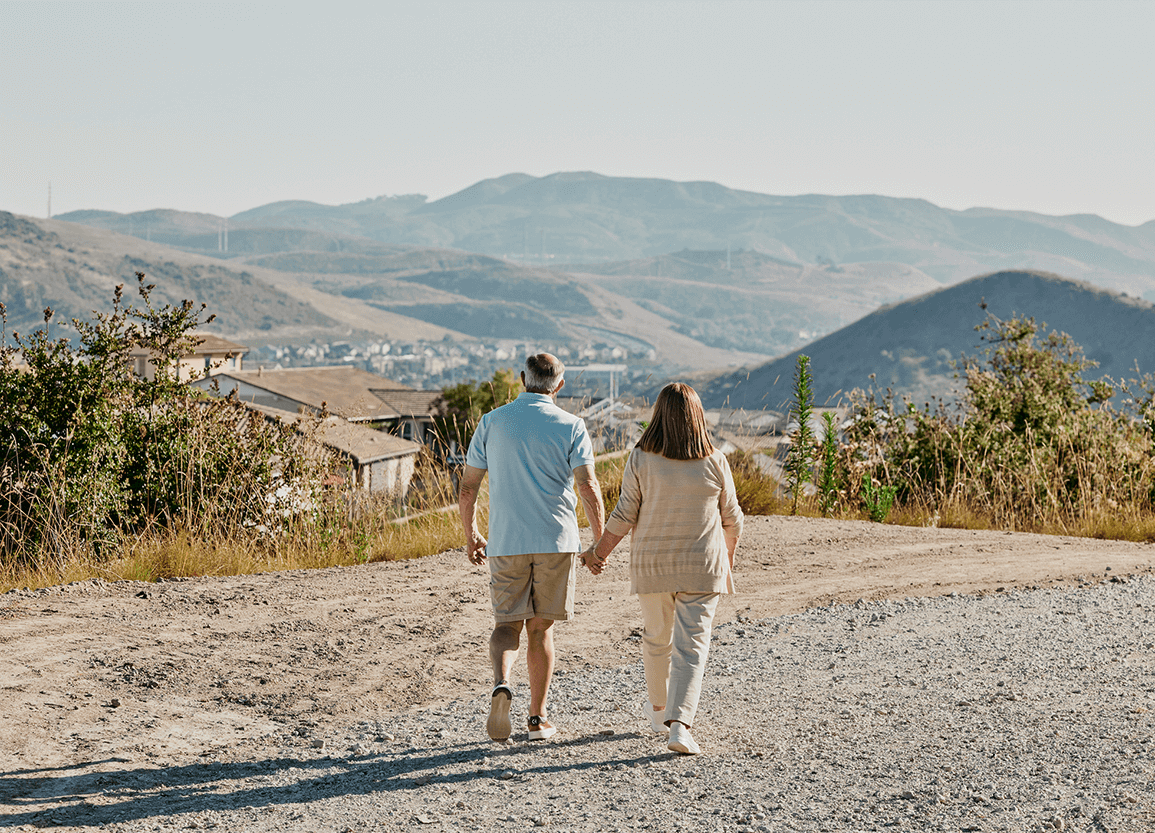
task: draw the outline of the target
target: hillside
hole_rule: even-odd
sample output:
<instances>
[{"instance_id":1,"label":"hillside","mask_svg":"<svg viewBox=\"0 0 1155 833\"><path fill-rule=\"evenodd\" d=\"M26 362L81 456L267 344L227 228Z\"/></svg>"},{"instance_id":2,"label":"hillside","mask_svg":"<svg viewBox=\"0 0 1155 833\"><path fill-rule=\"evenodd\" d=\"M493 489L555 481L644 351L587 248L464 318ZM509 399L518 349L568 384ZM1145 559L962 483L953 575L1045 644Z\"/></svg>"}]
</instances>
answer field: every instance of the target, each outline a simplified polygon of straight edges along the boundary
<instances>
[{"instance_id":1,"label":"hillside","mask_svg":"<svg viewBox=\"0 0 1155 833\"><path fill-rule=\"evenodd\" d=\"M895 264L913 268L947 285L980 273L1013 269L1048 270L1155 301L1155 220L1137 227L1122 226L1092 215L1057 216L979 208L956 212L922 200L876 196L777 196L730 189L715 183L610 177L584 171L537 177L517 173L482 181L433 203L419 196L384 197L334 207L294 200L248 210L230 218L230 254L243 244L235 236L243 228L303 229L319 234L365 237L388 245L458 249L555 267L567 264L636 260L688 249L707 251L756 251L795 265ZM161 211L118 216L105 212L74 212L61 218L215 252L221 219L198 214L181 221Z\"/></svg>"},{"instance_id":2,"label":"hillside","mask_svg":"<svg viewBox=\"0 0 1155 833\"><path fill-rule=\"evenodd\" d=\"M716 369L764 360L766 352L718 349L678 331L668 320L641 308L627 298L572 276L465 252L388 246L363 238L282 229L252 230L250 240L264 240L258 250L225 258L62 220L34 220L0 212L0 300L8 309L9 331L25 331L40 324L44 307L52 307L63 331L71 318L89 318L94 310L108 310L115 284L135 285L134 272L143 270L156 285L155 301L177 303L185 298L204 303L218 318L205 330L247 343L296 343L365 337L404 340L481 339L583 344L608 342L653 355L653 373ZM195 229L203 221L176 213L172 225ZM334 239L342 247L313 252L308 246L328 246Z\"/></svg>"},{"instance_id":3,"label":"hillside","mask_svg":"<svg viewBox=\"0 0 1155 833\"><path fill-rule=\"evenodd\" d=\"M800 347L814 338L837 329L865 315L881 305L935 289L940 284L919 270L898 264L855 263L844 266L790 264L755 251L684 251L632 261L574 265L573 269L586 271L576 277L628 298L671 323L677 331L716 347L778 355Z\"/></svg>"},{"instance_id":4,"label":"hillside","mask_svg":"<svg viewBox=\"0 0 1155 833\"><path fill-rule=\"evenodd\" d=\"M845 391L871 386L870 374L875 374L875 389L891 388L909 394L918 403L940 396L951 396L957 385L950 362L964 353L975 356L983 345L974 329L987 315L979 305L985 302L989 312L1005 320L1015 313L1029 315L1052 329L1068 333L1100 367L1086 374L1091 377L1135 378L1137 362L1140 372L1155 372L1155 307L1150 303L1047 273L1028 271L1003 271L982 276L882 308L849 325L794 352L748 370L724 374L702 383L699 388L707 407L780 408L789 398L797 354L803 352L811 358L816 404L833 404Z\"/></svg>"},{"instance_id":5,"label":"hillside","mask_svg":"<svg viewBox=\"0 0 1155 833\"><path fill-rule=\"evenodd\" d=\"M143 271L155 285L154 302L175 304L187 298L206 305L218 318L204 330L242 341L305 340L356 331L377 332L388 316L352 299L336 302L330 295L320 297L277 272L177 250L140 238L55 220L31 220L0 211L0 301L6 305L9 331L24 331L41 324L44 307L54 308L59 326L66 330L70 318L90 319L93 310L108 310L116 283L127 285L132 300L136 271ZM424 337L440 338L448 331L404 318L410 331L422 331Z\"/></svg>"}]
</instances>

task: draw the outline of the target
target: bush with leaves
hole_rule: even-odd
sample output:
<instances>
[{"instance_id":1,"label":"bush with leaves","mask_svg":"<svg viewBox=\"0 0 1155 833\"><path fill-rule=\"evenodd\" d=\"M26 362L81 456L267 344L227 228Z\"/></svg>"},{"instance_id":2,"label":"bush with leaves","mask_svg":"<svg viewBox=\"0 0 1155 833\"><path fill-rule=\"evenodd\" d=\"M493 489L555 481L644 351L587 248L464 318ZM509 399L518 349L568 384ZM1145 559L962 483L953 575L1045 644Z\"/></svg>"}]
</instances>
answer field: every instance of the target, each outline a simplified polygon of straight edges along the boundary
<instances>
[{"instance_id":1,"label":"bush with leaves","mask_svg":"<svg viewBox=\"0 0 1155 833\"><path fill-rule=\"evenodd\" d=\"M1154 465L1151 418L1144 418L1143 380L1135 381L1130 405L1116 411L1109 402L1118 384L1106 379L1087 380L1083 374L1095 365L1065 333L1050 331L1027 316L1003 321L991 315L977 328L987 345L978 356L962 357L959 365L966 389L959 404L916 407L908 401L897 402L890 392L880 400L872 393L854 392L847 438L852 476L894 488L899 503L936 512L958 506L1004 528L1066 528L1093 515L1125 506L1143 513L1151 508Z\"/></svg>"},{"instance_id":2,"label":"bush with leaves","mask_svg":"<svg viewBox=\"0 0 1155 833\"><path fill-rule=\"evenodd\" d=\"M823 516L828 518L838 504L841 487L841 479L839 469L839 446L835 414L829 410L822 413L823 427L823 436L819 450L819 463L818 492L820 508Z\"/></svg>"},{"instance_id":3,"label":"bush with leaves","mask_svg":"<svg viewBox=\"0 0 1155 833\"><path fill-rule=\"evenodd\" d=\"M179 360L196 345L195 328L212 320L190 302L154 307L144 275L138 272L140 307L125 305L122 287L117 286L111 312L97 313L91 323L73 319L79 343L51 336L53 312L45 309L44 326L29 335L11 334L16 346L0 347L0 567L32 566L108 556L127 535L177 527L200 532L267 524L269 503L279 478L315 479L318 463L305 455L299 434L251 413L235 400L209 398L183 384L178 375ZM139 378L131 372L132 352L147 349L157 372L153 380Z\"/></svg>"},{"instance_id":4,"label":"bush with leaves","mask_svg":"<svg viewBox=\"0 0 1155 833\"><path fill-rule=\"evenodd\" d=\"M492 410L516 399L523 387L514 369L496 370L490 381L468 381L443 389L444 414L435 419L438 434L444 440L453 440L463 449L467 447L482 416Z\"/></svg>"}]
</instances>

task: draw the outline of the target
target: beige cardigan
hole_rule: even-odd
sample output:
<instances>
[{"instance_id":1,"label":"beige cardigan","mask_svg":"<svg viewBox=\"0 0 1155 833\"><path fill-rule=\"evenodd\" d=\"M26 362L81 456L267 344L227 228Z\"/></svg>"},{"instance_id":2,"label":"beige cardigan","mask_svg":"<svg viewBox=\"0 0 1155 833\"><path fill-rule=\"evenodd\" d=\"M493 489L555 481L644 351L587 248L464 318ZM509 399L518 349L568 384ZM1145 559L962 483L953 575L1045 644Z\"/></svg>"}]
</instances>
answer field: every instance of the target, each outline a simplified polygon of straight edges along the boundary
<instances>
[{"instance_id":1,"label":"beige cardigan","mask_svg":"<svg viewBox=\"0 0 1155 833\"><path fill-rule=\"evenodd\" d=\"M630 570L631 593L688 592L734 593L724 533L738 538L743 528L743 514L739 506L728 462L720 450L701 460L673 460L635 448L630 454L625 465L620 498L606 525L606 530L623 538L632 529Z\"/></svg>"}]
</instances>

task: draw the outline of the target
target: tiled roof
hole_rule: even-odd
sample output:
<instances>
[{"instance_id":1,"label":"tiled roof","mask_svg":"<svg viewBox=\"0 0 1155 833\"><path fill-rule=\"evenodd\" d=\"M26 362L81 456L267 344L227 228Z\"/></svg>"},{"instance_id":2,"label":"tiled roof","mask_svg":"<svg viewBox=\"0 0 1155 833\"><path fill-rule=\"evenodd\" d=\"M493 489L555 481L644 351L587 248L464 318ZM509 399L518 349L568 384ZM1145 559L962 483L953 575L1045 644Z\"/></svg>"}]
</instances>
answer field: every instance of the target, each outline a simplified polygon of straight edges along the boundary
<instances>
[{"instance_id":1,"label":"tiled roof","mask_svg":"<svg viewBox=\"0 0 1155 833\"><path fill-rule=\"evenodd\" d=\"M418 453L423 447L419 444L367 426L349 422L339 417L331 416L325 419L316 430L315 436L320 443L349 458L358 466L386 459ZM247 404L250 409L290 426L301 426L303 430L310 431L312 424L308 417L269 407Z\"/></svg>"},{"instance_id":2,"label":"tiled roof","mask_svg":"<svg viewBox=\"0 0 1155 833\"><path fill-rule=\"evenodd\" d=\"M374 391L413 391L407 386L358 368L343 366L295 368L275 370L264 369L241 371L228 371L215 377L223 382L224 378L232 378L320 412L323 402L330 412L350 420L359 421L396 416L396 412L377 396Z\"/></svg>"},{"instance_id":3,"label":"tiled roof","mask_svg":"<svg viewBox=\"0 0 1155 833\"><path fill-rule=\"evenodd\" d=\"M211 353L215 354L220 353L224 353L243 354L248 352L250 348L227 340L218 336L209 334L202 334L195 337L198 352Z\"/></svg>"},{"instance_id":4,"label":"tiled roof","mask_svg":"<svg viewBox=\"0 0 1155 833\"><path fill-rule=\"evenodd\" d=\"M391 390L373 389L372 393L380 399L386 406L394 411L396 416L407 417L437 416L439 409L439 404L442 394L442 390Z\"/></svg>"},{"instance_id":5,"label":"tiled roof","mask_svg":"<svg viewBox=\"0 0 1155 833\"><path fill-rule=\"evenodd\" d=\"M227 340L219 336L208 334L202 334L192 337L196 344L194 354L208 354L215 355L226 354L235 355L248 353L250 348ZM142 347L136 347L131 352L132 356L152 355L151 351Z\"/></svg>"}]
</instances>

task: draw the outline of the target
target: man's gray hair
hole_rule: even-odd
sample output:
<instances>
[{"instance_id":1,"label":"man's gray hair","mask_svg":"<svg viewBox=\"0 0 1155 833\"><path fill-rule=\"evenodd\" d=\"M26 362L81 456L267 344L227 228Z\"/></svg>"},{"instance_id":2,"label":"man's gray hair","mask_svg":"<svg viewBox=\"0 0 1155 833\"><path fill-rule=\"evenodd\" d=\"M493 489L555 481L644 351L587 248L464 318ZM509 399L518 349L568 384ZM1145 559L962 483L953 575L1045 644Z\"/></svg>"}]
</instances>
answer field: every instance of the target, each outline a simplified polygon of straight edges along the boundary
<instances>
[{"instance_id":1,"label":"man's gray hair","mask_svg":"<svg viewBox=\"0 0 1155 833\"><path fill-rule=\"evenodd\" d=\"M525 384L527 392L552 394L564 377L564 365L558 358L548 353L539 353L527 357L525 367Z\"/></svg>"}]
</instances>

